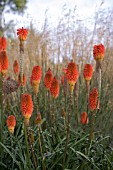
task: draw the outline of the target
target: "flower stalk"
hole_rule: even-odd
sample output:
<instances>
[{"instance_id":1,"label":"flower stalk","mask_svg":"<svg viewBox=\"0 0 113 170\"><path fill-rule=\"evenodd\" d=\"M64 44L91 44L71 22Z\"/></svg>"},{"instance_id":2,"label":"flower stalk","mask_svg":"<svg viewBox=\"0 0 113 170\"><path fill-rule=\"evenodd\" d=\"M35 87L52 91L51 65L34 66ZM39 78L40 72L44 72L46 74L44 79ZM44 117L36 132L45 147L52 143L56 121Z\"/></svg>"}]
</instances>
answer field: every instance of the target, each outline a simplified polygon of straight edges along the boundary
<instances>
[{"instance_id":1,"label":"flower stalk","mask_svg":"<svg viewBox=\"0 0 113 170\"><path fill-rule=\"evenodd\" d=\"M46 170L44 159L44 157L42 147L40 135L40 126L38 126L38 138L40 149L40 151L42 159L42 169L45 170Z\"/></svg>"},{"instance_id":2,"label":"flower stalk","mask_svg":"<svg viewBox=\"0 0 113 170\"><path fill-rule=\"evenodd\" d=\"M1 73L0 74L0 142L2 142L3 138L2 139L3 127L3 118L4 120L3 114L4 116L3 111L3 77ZM3 151L1 150L2 148L0 145L0 153Z\"/></svg>"},{"instance_id":3,"label":"flower stalk","mask_svg":"<svg viewBox=\"0 0 113 170\"><path fill-rule=\"evenodd\" d=\"M69 139L70 131L70 116L72 109L72 94L70 91L70 97L69 95L70 102L69 100L70 108L69 106L70 109L68 113L68 117L67 128L66 140L64 153L63 162L63 170L65 166L66 157L67 151L67 147Z\"/></svg>"},{"instance_id":4,"label":"flower stalk","mask_svg":"<svg viewBox=\"0 0 113 170\"><path fill-rule=\"evenodd\" d=\"M29 151L28 140L27 127L25 119L24 120L24 132L25 138L26 148L28 161L29 170L33 170L31 168L31 163Z\"/></svg>"}]
</instances>

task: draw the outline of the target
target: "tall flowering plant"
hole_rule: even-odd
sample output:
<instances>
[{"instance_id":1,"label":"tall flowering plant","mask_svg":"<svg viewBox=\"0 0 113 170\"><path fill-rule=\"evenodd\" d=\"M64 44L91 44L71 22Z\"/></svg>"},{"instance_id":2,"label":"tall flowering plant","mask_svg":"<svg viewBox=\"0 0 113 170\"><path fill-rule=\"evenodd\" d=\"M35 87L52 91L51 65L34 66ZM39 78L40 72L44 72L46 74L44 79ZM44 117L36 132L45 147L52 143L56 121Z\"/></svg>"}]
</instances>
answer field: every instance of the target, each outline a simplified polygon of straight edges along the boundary
<instances>
[{"instance_id":1,"label":"tall flowering plant","mask_svg":"<svg viewBox=\"0 0 113 170\"><path fill-rule=\"evenodd\" d=\"M26 39L28 34L28 30L22 27L22 28L17 29L17 35L20 42L20 79L21 91L21 95L23 92L23 61L24 47L24 42Z\"/></svg>"},{"instance_id":2,"label":"tall flowering plant","mask_svg":"<svg viewBox=\"0 0 113 170\"><path fill-rule=\"evenodd\" d=\"M96 71L97 75L96 73L97 84L99 93L99 97L100 99L101 87L101 66L102 68L101 64L102 66L102 61L104 57L105 52L105 48L103 44L97 44L99 45L94 45L93 50L93 54L94 58L96 61Z\"/></svg>"},{"instance_id":3,"label":"tall flowering plant","mask_svg":"<svg viewBox=\"0 0 113 170\"><path fill-rule=\"evenodd\" d=\"M94 125L95 117L97 109L98 97L98 92L97 88L92 88L94 89L90 92L89 97L89 109L93 112L92 115L91 125L90 134L90 140L93 140L94 138Z\"/></svg>"}]
</instances>

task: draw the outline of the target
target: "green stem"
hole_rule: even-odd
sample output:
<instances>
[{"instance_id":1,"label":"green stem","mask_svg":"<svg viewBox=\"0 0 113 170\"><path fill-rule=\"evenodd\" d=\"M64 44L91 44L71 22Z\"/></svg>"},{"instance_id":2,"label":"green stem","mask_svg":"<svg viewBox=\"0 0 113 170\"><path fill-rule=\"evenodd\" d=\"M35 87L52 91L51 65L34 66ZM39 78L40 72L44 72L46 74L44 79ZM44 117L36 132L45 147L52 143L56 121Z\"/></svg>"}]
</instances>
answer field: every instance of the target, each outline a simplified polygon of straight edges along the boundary
<instances>
[{"instance_id":1,"label":"green stem","mask_svg":"<svg viewBox=\"0 0 113 170\"><path fill-rule=\"evenodd\" d=\"M26 148L28 161L29 170L33 170L31 168L31 162L30 157L28 144L28 140L27 129L26 122L24 120L24 132L26 145Z\"/></svg>"},{"instance_id":2,"label":"green stem","mask_svg":"<svg viewBox=\"0 0 113 170\"><path fill-rule=\"evenodd\" d=\"M75 118L77 128L78 126L79 119L78 116L78 95L75 99L76 105Z\"/></svg>"},{"instance_id":3,"label":"green stem","mask_svg":"<svg viewBox=\"0 0 113 170\"><path fill-rule=\"evenodd\" d=\"M33 160L34 167L36 170L37 166L37 165L34 151L32 137L32 133L31 135L29 128L28 131L28 135L30 147Z\"/></svg>"},{"instance_id":4,"label":"green stem","mask_svg":"<svg viewBox=\"0 0 113 170\"><path fill-rule=\"evenodd\" d=\"M11 146L11 150L12 154L14 154L13 151L13 141L12 137L13 137L11 133L10 134L10 138ZM12 170L14 169L14 162L13 160L12 166Z\"/></svg>"},{"instance_id":5,"label":"green stem","mask_svg":"<svg viewBox=\"0 0 113 170\"><path fill-rule=\"evenodd\" d=\"M76 82L74 89L75 103L76 108L75 111L75 118L76 126L78 127L79 120L78 111L78 82Z\"/></svg>"},{"instance_id":6,"label":"green stem","mask_svg":"<svg viewBox=\"0 0 113 170\"><path fill-rule=\"evenodd\" d=\"M44 158L42 149L40 136L40 127L38 127L38 137L40 149L41 157L42 155L42 166L43 170L47 170L46 169L44 161Z\"/></svg>"},{"instance_id":7,"label":"green stem","mask_svg":"<svg viewBox=\"0 0 113 170\"><path fill-rule=\"evenodd\" d=\"M89 112L89 105L88 107L89 103L89 100L88 102L89 98L90 86L90 81L86 81L86 101L87 99L86 103L87 101L87 106L86 111L87 109L87 116Z\"/></svg>"},{"instance_id":8,"label":"green stem","mask_svg":"<svg viewBox=\"0 0 113 170\"><path fill-rule=\"evenodd\" d=\"M90 136L90 143L92 139L93 141L94 139L94 125L95 121L96 109L92 115L91 123Z\"/></svg>"},{"instance_id":9,"label":"green stem","mask_svg":"<svg viewBox=\"0 0 113 170\"><path fill-rule=\"evenodd\" d=\"M3 77L1 73L0 75L0 141L2 144L3 138L3 133L2 135L3 131L3 121L4 117L3 110ZM0 153L2 153L2 146L0 146Z\"/></svg>"},{"instance_id":10,"label":"green stem","mask_svg":"<svg viewBox=\"0 0 113 170\"><path fill-rule=\"evenodd\" d=\"M101 68L99 68L99 72L98 85L99 96L99 100L100 100L101 88Z\"/></svg>"},{"instance_id":11,"label":"green stem","mask_svg":"<svg viewBox=\"0 0 113 170\"><path fill-rule=\"evenodd\" d=\"M64 116L63 120L64 118L64 127L66 131L66 118Z\"/></svg>"},{"instance_id":12,"label":"green stem","mask_svg":"<svg viewBox=\"0 0 113 170\"><path fill-rule=\"evenodd\" d=\"M65 167L65 163L67 151L67 147L69 139L70 125L70 114L72 110L72 93L70 93L70 104L69 102L70 106L70 111L68 113L68 118L67 129L66 140L64 153L63 162L63 170Z\"/></svg>"},{"instance_id":13,"label":"green stem","mask_svg":"<svg viewBox=\"0 0 113 170\"><path fill-rule=\"evenodd\" d=\"M20 41L20 88L21 92L20 97L21 99L21 95L23 94L23 62L24 48L24 42Z\"/></svg>"}]
</instances>

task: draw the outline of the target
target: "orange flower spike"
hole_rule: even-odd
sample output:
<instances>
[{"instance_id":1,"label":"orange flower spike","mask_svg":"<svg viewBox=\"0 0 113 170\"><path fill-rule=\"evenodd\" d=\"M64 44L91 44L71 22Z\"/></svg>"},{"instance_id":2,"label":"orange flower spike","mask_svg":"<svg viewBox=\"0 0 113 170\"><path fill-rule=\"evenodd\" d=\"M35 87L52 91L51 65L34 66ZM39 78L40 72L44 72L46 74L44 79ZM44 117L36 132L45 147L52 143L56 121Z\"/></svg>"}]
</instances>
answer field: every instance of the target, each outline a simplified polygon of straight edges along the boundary
<instances>
[{"instance_id":1,"label":"orange flower spike","mask_svg":"<svg viewBox=\"0 0 113 170\"><path fill-rule=\"evenodd\" d=\"M53 98L56 99L58 97L60 88L59 83L56 77L54 77L51 84L50 92Z\"/></svg>"},{"instance_id":2,"label":"orange flower spike","mask_svg":"<svg viewBox=\"0 0 113 170\"><path fill-rule=\"evenodd\" d=\"M44 85L47 90L50 90L51 85L53 78L52 72L50 68L49 68L45 75L44 80Z\"/></svg>"},{"instance_id":3,"label":"orange flower spike","mask_svg":"<svg viewBox=\"0 0 113 170\"><path fill-rule=\"evenodd\" d=\"M34 85L32 84L37 84L38 83L39 85L41 78L42 74L42 70L41 70L40 66L34 66L32 71L31 80L31 84Z\"/></svg>"},{"instance_id":4,"label":"orange flower spike","mask_svg":"<svg viewBox=\"0 0 113 170\"><path fill-rule=\"evenodd\" d=\"M30 94L23 94L22 96L21 103L21 107L22 113L25 119L26 125L29 125L29 120L32 114L33 110L33 103L32 98Z\"/></svg>"},{"instance_id":5,"label":"orange flower spike","mask_svg":"<svg viewBox=\"0 0 113 170\"><path fill-rule=\"evenodd\" d=\"M42 123L41 113L40 115L40 113L37 113L37 118L36 116L35 124L38 124L39 127Z\"/></svg>"},{"instance_id":6,"label":"orange flower spike","mask_svg":"<svg viewBox=\"0 0 113 170\"><path fill-rule=\"evenodd\" d=\"M91 64L86 64L84 67L84 71L83 72L84 78L86 81L90 81L92 77L93 73L93 68Z\"/></svg>"},{"instance_id":7,"label":"orange flower spike","mask_svg":"<svg viewBox=\"0 0 113 170\"><path fill-rule=\"evenodd\" d=\"M98 96L98 92L97 88L92 88L94 89L90 92L89 97L89 107L91 111L94 111L95 110L97 106Z\"/></svg>"},{"instance_id":8,"label":"orange flower spike","mask_svg":"<svg viewBox=\"0 0 113 170\"><path fill-rule=\"evenodd\" d=\"M28 30L22 27L22 28L17 29L17 34L20 41L25 41L28 34Z\"/></svg>"},{"instance_id":9,"label":"orange flower spike","mask_svg":"<svg viewBox=\"0 0 113 170\"><path fill-rule=\"evenodd\" d=\"M5 50L6 50L6 44L7 46L6 38L4 37L0 37L0 51Z\"/></svg>"},{"instance_id":10,"label":"orange flower spike","mask_svg":"<svg viewBox=\"0 0 113 170\"><path fill-rule=\"evenodd\" d=\"M88 124L89 120L88 121L87 113L86 112L82 112L81 115L81 124L83 125Z\"/></svg>"},{"instance_id":11,"label":"orange flower spike","mask_svg":"<svg viewBox=\"0 0 113 170\"><path fill-rule=\"evenodd\" d=\"M13 69L15 74L18 75L20 71L19 65L17 60L15 60L13 65Z\"/></svg>"},{"instance_id":12,"label":"orange flower spike","mask_svg":"<svg viewBox=\"0 0 113 170\"><path fill-rule=\"evenodd\" d=\"M8 116L7 120L6 124L7 122L8 129L11 134L15 133L14 132L14 129L16 125L16 120L14 115L9 115L11 116Z\"/></svg>"},{"instance_id":13,"label":"orange flower spike","mask_svg":"<svg viewBox=\"0 0 113 170\"><path fill-rule=\"evenodd\" d=\"M0 58L1 68L1 72L3 75L4 76L5 76L8 69L9 63L8 58L6 52L7 51L1 51L0 54Z\"/></svg>"},{"instance_id":14,"label":"orange flower spike","mask_svg":"<svg viewBox=\"0 0 113 170\"><path fill-rule=\"evenodd\" d=\"M42 70L41 70L40 66L34 66L32 72L31 79L30 77L30 82L32 86L34 93L37 94L38 92L40 82L42 74Z\"/></svg>"},{"instance_id":15,"label":"orange flower spike","mask_svg":"<svg viewBox=\"0 0 113 170\"><path fill-rule=\"evenodd\" d=\"M102 61L104 57L105 49L104 45L100 44L98 45L94 45L93 51L93 55L95 60L99 60Z\"/></svg>"},{"instance_id":16,"label":"orange flower spike","mask_svg":"<svg viewBox=\"0 0 113 170\"><path fill-rule=\"evenodd\" d=\"M77 82L79 75L76 64L74 62L70 62L68 65L66 73L66 78L70 87L70 91L73 92L75 83Z\"/></svg>"}]
</instances>

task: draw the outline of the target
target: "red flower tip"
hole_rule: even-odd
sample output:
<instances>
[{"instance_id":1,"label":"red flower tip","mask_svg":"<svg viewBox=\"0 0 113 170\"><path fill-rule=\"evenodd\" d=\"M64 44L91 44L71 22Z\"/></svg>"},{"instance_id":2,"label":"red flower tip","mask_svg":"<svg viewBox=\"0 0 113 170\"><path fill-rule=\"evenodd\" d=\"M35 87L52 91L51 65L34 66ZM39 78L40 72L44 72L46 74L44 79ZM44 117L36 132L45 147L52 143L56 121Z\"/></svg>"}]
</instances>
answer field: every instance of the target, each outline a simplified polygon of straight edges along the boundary
<instances>
[{"instance_id":1,"label":"red flower tip","mask_svg":"<svg viewBox=\"0 0 113 170\"><path fill-rule=\"evenodd\" d=\"M98 45L94 45L93 51L93 55L95 60L99 60L102 61L104 57L105 50L104 45L100 44Z\"/></svg>"},{"instance_id":2,"label":"red flower tip","mask_svg":"<svg viewBox=\"0 0 113 170\"><path fill-rule=\"evenodd\" d=\"M91 111L94 111L96 109L97 105L98 96L98 92L97 88L92 88L94 89L90 92L89 97L89 107Z\"/></svg>"},{"instance_id":3,"label":"red flower tip","mask_svg":"<svg viewBox=\"0 0 113 170\"><path fill-rule=\"evenodd\" d=\"M25 119L29 120L32 114L33 110L33 103L32 98L30 94L23 94L22 96L21 103L21 107L22 113Z\"/></svg>"},{"instance_id":4,"label":"red flower tip","mask_svg":"<svg viewBox=\"0 0 113 170\"><path fill-rule=\"evenodd\" d=\"M84 67L84 71L83 72L84 78L86 81L90 81L92 77L93 73L93 68L91 64L86 64Z\"/></svg>"},{"instance_id":5,"label":"red flower tip","mask_svg":"<svg viewBox=\"0 0 113 170\"><path fill-rule=\"evenodd\" d=\"M6 43L7 45L6 38L4 37L0 37L0 51L5 50L6 50Z\"/></svg>"},{"instance_id":6,"label":"red flower tip","mask_svg":"<svg viewBox=\"0 0 113 170\"><path fill-rule=\"evenodd\" d=\"M9 63L8 58L6 52L7 51L1 51L0 53L0 57L1 71L3 75L5 75L8 69Z\"/></svg>"},{"instance_id":7,"label":"red flower tip","mask_svg":"<svg viewBox=\"0 0 113 170\"><path fill-rule=\"evenodd\" d=\"M26 86L26 80L27 82L25 74L23 74L22 84L22 86ZM20 86L21 84L21 80L20 75L19 73L18 80L18 86Z\"/></svg>"},{"instance_id":8,"label":"red flower tip","mask_svg":"<svg viewBox=\"0 0 113 170\"><path fill-rule=\"evenodd\" d=\"M9 115L11 116L8 116L7 120L6 124L7 122L8 129L11 134L15 133L14 132L14 129L16 125L16 120L14 115Z\"/></svg>"},{"instance_id":9,"label":"red flower tip","mask_svg":"<svg viewBox=\"0 0 113 170\"><path fill-rule=\"evenodd\" d=\"M18 62L19 61L15 60L13 65L13 69L15 74L18 75L20 71Z\"/></svg>"},{"instance_id":10,"label":"red flower tip","mask_svg":"<svg viewBox=\"0 0 113 170\"><path fill-rule=\"evenodd\" d=\"M53 98L57 98L58 97L60 88L59 83L56 77L54 77L51 84L50 91L51 94Z\"/></svg>"},{"instance_id":11,"label":"red flower tip","mask_svg":"<svg viewBox=\"0 0 113 170\"><path fill-rule=\"evenodd\" d=\"M22 28L17 29L17 34L20 41L25 41L28 34L28 30L22 27Z\"/></svg>"},{"instance_id":12,"label":"red flower tip","mask_svg":"<svg viewBox=\"0 0 113 170\"><path fill-rule=\"evenodd\" d=\"M50 90L51 85L53 78L52 72L50 68L49 68L45 75L44 80L44 85L47 90Z\"/></svg>"},{"instance_id":13,"label":"red flower tip","mask_svg":"<svg viewBox=\"0 0 113 170\"><path fill-rule=\"evenodd\" d=\"M81 115L81 124L83 125L88 124L89 120L88 121L87 113L86 112L82 112Z\"/></svg>"}]
</instances>

